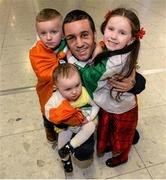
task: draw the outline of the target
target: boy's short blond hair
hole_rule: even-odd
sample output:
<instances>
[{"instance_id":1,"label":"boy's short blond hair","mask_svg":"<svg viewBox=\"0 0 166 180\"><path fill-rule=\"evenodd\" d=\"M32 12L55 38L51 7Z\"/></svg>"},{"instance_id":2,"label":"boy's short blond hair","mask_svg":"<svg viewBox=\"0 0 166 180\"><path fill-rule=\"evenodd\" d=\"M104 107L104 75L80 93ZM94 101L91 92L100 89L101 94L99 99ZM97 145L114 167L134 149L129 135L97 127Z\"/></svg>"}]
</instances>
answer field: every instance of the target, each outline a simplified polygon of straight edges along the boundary
<instances>
[{"instance_id":1,"label":"boy's short blond hair","mask_svg":"<svg viewBox=\"0 0 166 180\"><path fill-rule=\"evenodd\" d=\"M36 22L43 22L51 20L57 17L62 17L62 16L57 10L49 8L44 8L46 9L42 9L37 15L36 18Z\"/></svg>"}]
</instances>

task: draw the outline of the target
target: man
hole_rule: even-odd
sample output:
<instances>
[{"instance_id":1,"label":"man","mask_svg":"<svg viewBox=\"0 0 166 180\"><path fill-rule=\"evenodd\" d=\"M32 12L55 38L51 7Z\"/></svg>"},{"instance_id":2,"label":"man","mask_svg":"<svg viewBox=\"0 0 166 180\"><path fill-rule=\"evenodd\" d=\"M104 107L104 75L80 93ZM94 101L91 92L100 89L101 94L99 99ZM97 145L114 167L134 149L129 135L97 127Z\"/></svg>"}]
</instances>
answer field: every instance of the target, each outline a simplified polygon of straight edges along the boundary
<instances>
[{"instance_id":1,"label":"man","mask_svg":"<svg viewBox=\"0 0 166 180\"><path fill-rule=\"evenodd\" d=\"M92 57L93 54L96 47L96 31L94 22L90 15L85 12L81 10L74 10L70 12L69 12L64 19L63 25L62 27L63 31L67 44L67 45L73 56L68 59L68 62L71 63L75 64L78 68L81 68L85 66ZM117 90L122 92L129 91L135 94L137 94L144 90L145 86L145 80L140 74L136 74L136 79L135 76L135 72L133 72L131 76L129 78L125 79L121 82L114 81L110 81L111 85L115 87L116 89ZM75 149L74 154L75 157L80 160L85 160L90 158L93 156L94 148L94 138L92 135L86 142L79 147ZM133 141L133 145L137 143L139 139L139 134L137 130Z\"/></svg>"}]
</instances>

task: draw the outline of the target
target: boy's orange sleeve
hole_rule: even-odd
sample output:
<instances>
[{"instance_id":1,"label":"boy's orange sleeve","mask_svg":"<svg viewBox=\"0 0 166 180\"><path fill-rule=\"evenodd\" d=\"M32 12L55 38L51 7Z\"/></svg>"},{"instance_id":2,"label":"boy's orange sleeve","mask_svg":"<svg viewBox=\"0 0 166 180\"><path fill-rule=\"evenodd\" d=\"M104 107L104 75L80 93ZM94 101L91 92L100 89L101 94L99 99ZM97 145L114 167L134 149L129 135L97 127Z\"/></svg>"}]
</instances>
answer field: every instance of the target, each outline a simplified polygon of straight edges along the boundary
<instances>
[{"instance_id":1,"label":"boy's orange sleeve","mask_svg":"<svg viewBox=\"0 0 166 180\"><path fill-rule=\"evenodd\" d=\"M48 81L52 79L52 73L54 69L58 66L58 62L59 58L54 54L53 50L52 50L48 48L40 41L38 41L35 47L33 47L30 51L29 55L30 59L33 69L36 74L36 75L40 81ZM64 57L59 57L62 58ZM64 55L65 57L65 54Z\"/></svg>"}]
</instances>

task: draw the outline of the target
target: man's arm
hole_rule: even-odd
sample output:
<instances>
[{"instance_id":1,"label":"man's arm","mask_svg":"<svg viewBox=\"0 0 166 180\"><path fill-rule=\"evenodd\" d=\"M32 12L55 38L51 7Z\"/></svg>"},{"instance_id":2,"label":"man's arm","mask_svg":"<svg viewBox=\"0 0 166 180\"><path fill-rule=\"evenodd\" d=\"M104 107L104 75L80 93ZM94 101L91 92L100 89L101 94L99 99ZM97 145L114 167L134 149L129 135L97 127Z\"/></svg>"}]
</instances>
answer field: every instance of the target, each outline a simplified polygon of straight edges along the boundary
<instances>
[{"instance_id":1,"label":"man's arm","mask_svg":"<svg viewBox=\"0 0 166 180\"><path fill-rule=\"evenodd\" d=\"M128 91L136 95L137 94L141 93L145 88L146 83L146 79L139 73L136 72L135 81L136 82L133 88Z\"/></svg>"},{"instance_id":2,"label":"man's arm","mask_svg":"<svg viewBox=\"0 0 166 180\"><path fill-rule=\"evenodd\" d=\"M137 94L141 93L145 88L146 80L142 75L134 71L133 71L131 75L127 78L124 78L124 79L120 81L115 81L117 80L110 79L109 82L114 88L114 90L121 92L130 92L136 95Z\"/></svg>"}]
</instances>

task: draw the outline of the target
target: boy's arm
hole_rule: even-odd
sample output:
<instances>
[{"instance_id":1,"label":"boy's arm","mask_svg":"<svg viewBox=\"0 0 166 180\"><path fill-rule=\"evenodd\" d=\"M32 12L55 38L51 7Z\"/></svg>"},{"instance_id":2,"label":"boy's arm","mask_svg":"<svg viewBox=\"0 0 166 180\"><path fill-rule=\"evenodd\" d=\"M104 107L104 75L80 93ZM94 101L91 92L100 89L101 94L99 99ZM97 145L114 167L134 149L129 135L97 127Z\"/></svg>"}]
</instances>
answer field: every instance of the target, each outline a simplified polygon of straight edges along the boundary
<instances>
[{"instance_id":1,"label":"boy's arm","mask_svg":"<svg viewBox=\"0 0 166 180\"><path fill-rule=\"evenodd\" d=\"M44 44L40 41L38 41L36 45L31 49L29 53L29 57L31 62L31 64L35 73L39 80L44 81L50 81L52 78L52 74L54 70L58 65L58 63L59 59L63 59L65 57L65 53L62 51L58 54L58 58L54 53L54 51L44 46Z\"/></svg>"},{"instance_id":2,"label":"boy's arm","mask_svg":"<svg viewBox=\"0 0 166 180\"><path fill-rule=\"evenodd\" d=\"M53 57L48 59L48 58L43 56L39 54L40 55L35 55L31 50L30 53L30 59L32 67L38 79L42 81L50 81L52 79L52 75L53 71L58 64L57 59L56 61L56 57Z\"/></svg>"}]
</instances>

